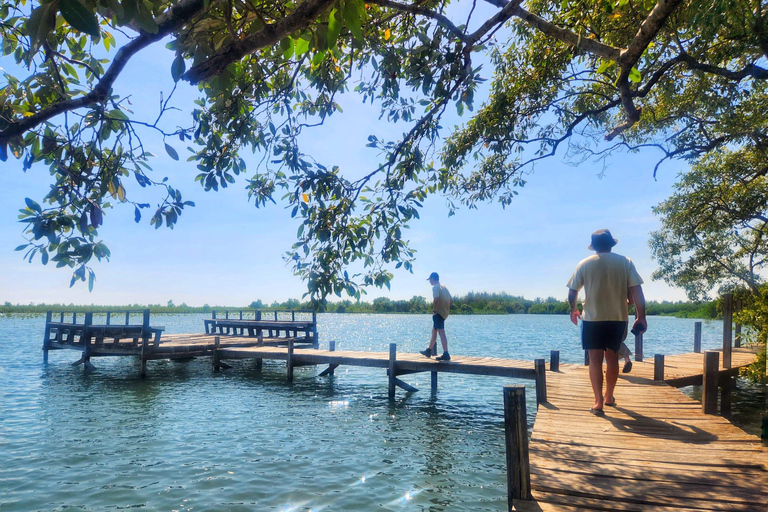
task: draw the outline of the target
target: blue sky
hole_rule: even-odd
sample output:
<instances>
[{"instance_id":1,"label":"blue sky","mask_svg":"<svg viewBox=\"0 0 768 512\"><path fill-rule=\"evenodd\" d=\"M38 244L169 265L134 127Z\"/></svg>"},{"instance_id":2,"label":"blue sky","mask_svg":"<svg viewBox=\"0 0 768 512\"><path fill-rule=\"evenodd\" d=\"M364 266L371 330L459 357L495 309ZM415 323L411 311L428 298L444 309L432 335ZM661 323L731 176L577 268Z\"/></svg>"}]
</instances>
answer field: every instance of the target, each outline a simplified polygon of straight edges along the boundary
<instances>
[{"instance_id":1,"label":"blue sky","mask_svg":"<svg viewBox=\"0 0 768 512\"><path fill-rule=\"evenodd\" d=\"M281 258L294 241L299 222L280 203L258 210L247 199L244 180L220 192L205 192L194 182L195 164L186 162L186 144L171 140L182 158L176 163L165 154L162 138L147 133L142 141L157 156L152 164L157 176L165 176L197 207L185 210L175 230L155 229L148 224L149 215L136 225L130 205L108 211L100 235L113 252L110 262L93 264L97 277L93 293L82 284L69 288L71 271L24 261L13 249L24 242L17 214L27 196L40 201L50 185L48 170L40 162L24 174L20 161L10 160L3 165L3 186L0 190L0 302L100 304L165 303L170 300L191 305L246 305L257 299L267 302L301 297L306 288ZM512 204L503 210L498 204L484 204L477 210L461 209L451 218L442 198L428 199L418 221L404 234L418 252L413 274L397 269L390 290L370 289L366 301L383 295L398 300L429 293L426 275L435 270L455 296L472 291L507 292L529 298L566 295L566 284L577 262L588 255L589 234L597 229L609 227L619 242L614 251L631 257L645 281L646 297L657 300L682 300L685 293L649 278L656 266L648 247L648 234L660 225L651 208L670 195L683 162L666 163L653 178L657 154L641 153L613 157L607 170L596 164L566 165L561 154L540 164ZM344 114L333 116L323 127L309 132L304 149L324 163L337 164L346 172L356 174L371 170L376 163L376 153L365 146L369 133L391 139L407 128L402 124L391 126L379 120L376 107L362 106L353 92L342 99ZM148 120L155 118L161 92L167 94L174 86L169 71L174 54L157 44L150 55L130 64L114 88L121 95L131 94L138 117ZM198 90L182 84L173 103L188 112ZM165 126L188 125L186 114L180 113L178 124L170 116ZM157 204L158 195L134 195L132 199ZM254 169L259 155L249 155L245 161ZM455 117L445 120L444 127L468 119ZM147 194L146 190L129 186L128 193ZM0 66L12 70L6 56Z\"/></svg>"}]
</instances>

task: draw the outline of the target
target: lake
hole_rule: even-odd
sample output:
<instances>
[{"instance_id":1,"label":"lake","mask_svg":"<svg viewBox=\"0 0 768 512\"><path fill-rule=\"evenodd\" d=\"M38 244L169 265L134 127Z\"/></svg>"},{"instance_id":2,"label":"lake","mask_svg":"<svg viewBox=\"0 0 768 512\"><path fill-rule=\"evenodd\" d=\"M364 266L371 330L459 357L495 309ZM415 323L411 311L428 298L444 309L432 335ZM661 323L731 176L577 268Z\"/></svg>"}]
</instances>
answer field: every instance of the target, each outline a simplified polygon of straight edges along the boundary
<instances>
[{"instance_id":1,"label":"lake","mask_svg":"<svg viewBox=\"0 0 768 512\"><path fill-rule=\"evenodd\" d=\"M42 364L43 317L0 317L0 508L2 512L79 510L90 511L135 509L157 511L346 511L379 510L438 511L506 511L506 488L502 396L502 387L516 381L501 378L440 374L438 394L430 393L430 374L409 374L401 378L422 391L408 395L398 388L396 401L387 400L387 376L381 369L340 367L333 378L316 376L323 368L297 367L293 383L286 382L284 363L266 361L259 372L252 361L229 361L233 369L214 373L209 357L183 362L149 361L147 380L138 379L138 366L134 358L94 358L98 371L90 375L71 365L80 355L74 351L51 351L48 366ZM577 329L566 316L522 315L484 316L453 316L445 323L452 354L520 359L549 358L549 350L560 350L562 363L584 363ZM415 352L426 346L432 322L428 315L362 315L324 314L317 316L320 346L336 339L337 350L388 351L389 343L397 343L398 352ZM695 320L651 316L645 339L645 355L691 352ZM742 393L733 400L734 416L758 436L763 396L741 382ZM152 324L166 326L166 333L202 332L204 314L153 315ZM722 322L704 321L702 348L713 349L722 344ZM522 381L528 386L529 423L533 423L535 394L531 382Z\"/></svg>"}]
</instances>

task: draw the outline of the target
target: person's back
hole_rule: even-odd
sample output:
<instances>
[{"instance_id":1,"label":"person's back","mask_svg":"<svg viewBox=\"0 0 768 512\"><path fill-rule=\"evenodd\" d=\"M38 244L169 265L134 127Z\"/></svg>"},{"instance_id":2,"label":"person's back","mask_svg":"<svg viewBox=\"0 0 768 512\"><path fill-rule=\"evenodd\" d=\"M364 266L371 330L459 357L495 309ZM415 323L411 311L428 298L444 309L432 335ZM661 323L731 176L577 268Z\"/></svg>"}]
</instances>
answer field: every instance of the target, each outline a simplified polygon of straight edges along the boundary
<instances>
[{"instance_id":1,"label":"person's back","mask_svg":"<svg viewBox=\"0 0 768 512\"><path fill-rule=\"evenodd\" d=\"M628 285L632 286L639 284L636 279L637 273L631 260L624 256L611 252L601 252L593 255L581 261L578 265L571 284L575 287L584 287L585 297L583 302L584 314L583 319L587 321L628 321L628 311L626 298Z\"/></svg>"}]
</instances>

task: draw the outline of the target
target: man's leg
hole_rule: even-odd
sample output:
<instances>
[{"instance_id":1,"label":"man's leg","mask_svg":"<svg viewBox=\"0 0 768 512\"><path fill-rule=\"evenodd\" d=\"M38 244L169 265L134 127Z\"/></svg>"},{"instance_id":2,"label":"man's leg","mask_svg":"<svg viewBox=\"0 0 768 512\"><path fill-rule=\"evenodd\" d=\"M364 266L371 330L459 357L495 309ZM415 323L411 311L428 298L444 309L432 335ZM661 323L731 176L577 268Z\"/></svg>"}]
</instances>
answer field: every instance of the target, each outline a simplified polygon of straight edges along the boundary
<instances>
[{"instance_id":1,"label":"man's leg","mask_svg":"<svg viewBox=\"0 0 768 512\"><path fill-rule=\"evenodd\" d=\"M619 360L618 353L610 349L605 349L606 371L605 373L606 377L606 386L605 401L612 404L615 400L614 395L614 391L617 381L619 370Z\"/></svg>"},{"instance_id":2,"label":"man's leg","mask_svg":"<svg viewBox=\"0 0 768 512\"><path fill-rule=\"evenodd\" d=\"M437 330L433 328L431 333L431 337L428 348L432 351L434 349L437 337L438 330L437 332Z\"/></svg>"},{"instance_id":3,"label":"man's leg","mask_svg":"<svg viewBox=\"0 0 768 512\"><path fill-rule=\"evenodd\" d=\"M444 352L448 352L448 344L446 335L444 329L440 329L436 331L438 332L440 336L442 347Z\"/></svg>"},{"instance_id":4,"label":"man's leg","mask_svg":"<svg viewBox=\"0 0 768 512\"><path fill-rule=\"evenodd\" d=\"M603 378L603 360L605 352L601 349L588 349L589 359L589 372L591 384L595 399L594 409L602 409L604 404L602 392Z\"/></svg>"}]
</instances>

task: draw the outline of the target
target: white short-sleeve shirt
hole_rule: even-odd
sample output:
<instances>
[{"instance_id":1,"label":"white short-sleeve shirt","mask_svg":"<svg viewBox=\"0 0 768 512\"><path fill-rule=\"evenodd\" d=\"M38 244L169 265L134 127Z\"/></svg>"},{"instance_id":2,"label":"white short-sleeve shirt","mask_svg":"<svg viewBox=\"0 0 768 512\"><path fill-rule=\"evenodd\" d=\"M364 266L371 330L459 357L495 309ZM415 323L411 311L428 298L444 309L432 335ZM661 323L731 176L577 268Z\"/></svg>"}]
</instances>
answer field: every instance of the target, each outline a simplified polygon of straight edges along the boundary
<instances>
[{"instance_id":1,"label":"white short-sleeve shirt","mask_svg":"<svg viewBox=\"0 0 768 512\"><path fill-rule=\"evenodd\" d=\"M595 254L581 261L567 285L571 289L578 291L584 287L585 293L583 319L587 321L628 321L627 288L637 286L644 283L631 260L624 256L610 252Z\"/></svg>"}]
</instances>

